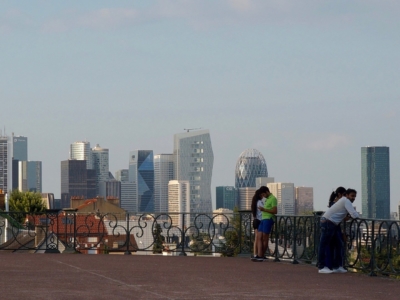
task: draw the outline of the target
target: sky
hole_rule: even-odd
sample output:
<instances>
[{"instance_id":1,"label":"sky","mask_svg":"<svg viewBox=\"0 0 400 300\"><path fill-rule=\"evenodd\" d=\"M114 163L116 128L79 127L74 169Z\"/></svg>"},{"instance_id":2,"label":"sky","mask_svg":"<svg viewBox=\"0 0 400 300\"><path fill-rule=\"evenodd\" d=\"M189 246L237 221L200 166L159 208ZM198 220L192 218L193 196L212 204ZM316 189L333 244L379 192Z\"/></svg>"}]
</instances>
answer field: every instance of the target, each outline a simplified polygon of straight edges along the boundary
<instances>
[{"instance_id":1,"label":"sky","mask_svg":"<svg viewBox=\"0 0 400 300\"><path fill-rule=\"evenodd\" d=\"M73 1L55 2L46 0L12 1L0 0L0 124L3 133L28 136L29 160L43 160L43 191L60 195L60 162L69 158L70 143L87 139L93 147L97 144L110 150L110 172L127 168L129 151L137 149L150 149L156 153L172 153L173 135L187 128L209 129L214 153L212 192L215 205L215 186L234 185L235 164L242 151L253 147L265 156L269 175L279 182L293 182L297 186L310 186L314 188L314 207L325 211L330 193L339 186L351 187L359 191L355 205L361 211L361 146L390 146L391 210L395 211L400 199L400 84L400 2L396 0L379 1L375 0L245 0Z\"/></svg>"}]
</instances>

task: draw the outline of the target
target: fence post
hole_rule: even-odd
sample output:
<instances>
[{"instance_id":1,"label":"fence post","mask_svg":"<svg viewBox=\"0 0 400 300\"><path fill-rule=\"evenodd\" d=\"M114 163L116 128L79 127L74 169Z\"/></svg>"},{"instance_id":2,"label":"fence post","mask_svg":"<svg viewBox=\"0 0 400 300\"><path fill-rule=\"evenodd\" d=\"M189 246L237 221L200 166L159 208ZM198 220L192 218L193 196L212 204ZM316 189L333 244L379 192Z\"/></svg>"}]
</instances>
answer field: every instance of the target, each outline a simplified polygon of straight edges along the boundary
<instances>
[{"instance_id":1,"label":"fence post","mask_svg":"<svg viewBox=\"0 0 400 300\"><path fill-rule=\"evenodd\" d=\"M254 250L250 247L252 243L251 244L252 238L252 215L251 211L243 210L239 211L238 210L239 216L239 226L238 230L239 236L238 235L239 243L239 251L237 256L240 257L249 257L253 251ZM249 231L249 234L246 233ZM248 243L248 246L245 244Z\"/></svg>"},{"instance_id":2,"label":"fence post","mask_svg":"<svg viewBox=\"0 0 400 300\"><path fill-rule=\"evenodd\" d=\"M75 253L77 252L76 247L76 215L77 209L63 209L65 216L64 220L65 230L65 249L62 253ZM73 231L73 244L70 243L68 233L68 227L70 230L69 235L71 235L71 228ZM73 224L69 224L71 223L69 217L71 214L73 217Z\"/></svg>"},{"instance_id":3,"label":"fence post","mask_svg":"<svg viewBox=\"0 0 400 300\"><path fill-rule=\"evenodd\" d=\"M278 216L274 217L276 218L275 227L275 257L274 262L280 262L279 255L278 243L279 239L278 220Z\"/></svg>"},{"instance_id":4,"label":"fence post","mask_svg":"<svg viewBox=\"0 0 400 300\"><path fill-rule=\"evenodd\" d=\"M182 217L181 232L181 253L180 251L179 256L187 256L187 254L185 252L185 241L186 243L185 236L185 213L182 213Z\"/></svg>"},{"instance_id":5,"label":"fence post","mask_svg":"<svg viewBox=\"0 0 400 300\"><path fill-rule=\"evenodd\" d=\"M376 246L375 235L375 222L376 221L372 220L372 227L371 231L372 235L371 240L371 252L370 265L371 271L369 274L369 276L377 276L376 272L375 271L376 262L375 259L375 250Z\"/></svg>"},{"instance_id":6,"label":"fence post","mask_svg":"<svg viewBox=\"0 0 400 300\"><path fill-rule=\"evenodd\" d=\"M126 232L126 252L125 250L124 255L131 255L131 251L129 250L130 242L130 238L129 221L129 212L126 211L126 227L127 225Z\"/></svg>"},{"instance_id":7,"label":"fence post","mask_svg":"<svg viewBox=\"0 0 400 300\"><path fill-rule=\"evenodd\" d=\"M296 216L293 217L294 222L293 231L293 259L292 264L299 264L299 262L297 260L297 231Z\"/></svg>"},{"instance_id":8,"label":"fence post","mask_svg":"<svg viewBox=\"0 0 400 300\"><path fill-rule=\"evenodd\" d=\"M60 253L60 252L58 248L58 233L59 235L58 219L59 209L54 209L50 210L46 210L46 225L50 225L45 227L45 238L44 236L46 248L44 253ZM51 226L52 231L51 229L52 236L49 235L49 227ZM53 228L56 227L56 229Z\"/></svg>"}]
</instances>

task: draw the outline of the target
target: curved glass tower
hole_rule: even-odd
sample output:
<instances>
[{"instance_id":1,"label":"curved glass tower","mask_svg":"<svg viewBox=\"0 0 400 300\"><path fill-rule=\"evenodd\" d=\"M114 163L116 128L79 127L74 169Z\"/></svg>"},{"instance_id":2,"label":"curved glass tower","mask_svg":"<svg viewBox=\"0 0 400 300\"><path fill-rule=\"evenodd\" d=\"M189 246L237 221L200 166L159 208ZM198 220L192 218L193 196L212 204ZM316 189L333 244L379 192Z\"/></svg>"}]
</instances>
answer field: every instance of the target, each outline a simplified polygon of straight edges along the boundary
<instances>
[{"instance_id":1,"label":"curved glass tower","mask_svg":"<svg viewBox=\"0 0 400 300\"><path fill-rule=\"evenodd\" d=\"M268 177L267 167L266 162L262 154L258 150L254 149L247 149L241 153L236 164L235 173L235 188L256 187L256 177Z\"/></svg>"}]
</instances>

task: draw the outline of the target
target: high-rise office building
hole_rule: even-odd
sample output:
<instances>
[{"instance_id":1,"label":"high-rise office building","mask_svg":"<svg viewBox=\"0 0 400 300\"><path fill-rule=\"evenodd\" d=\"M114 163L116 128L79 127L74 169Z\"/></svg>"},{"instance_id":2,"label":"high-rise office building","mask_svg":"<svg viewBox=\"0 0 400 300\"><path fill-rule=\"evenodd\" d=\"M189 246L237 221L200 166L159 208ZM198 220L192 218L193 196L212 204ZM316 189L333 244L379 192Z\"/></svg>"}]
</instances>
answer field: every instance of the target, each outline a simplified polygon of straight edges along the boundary
<instances>
[{"instance_id":1,"label":"high-rise office building","mask_svg":"<svg viewBox=\"0 0 400 300\"><path fill-rule=\"evenodd\" d=\"M115 172L115 179L122 182L129 182L129 170L127 169L121 169Z\"/></svg>"},{"instance_id":2,"label":"high-rise office building","mask_svg":"<svg viewBox=\"0 0 400 300\"><path fill-rule=\"evenodd\" d=\"M111 180L100 182L99 189L99 196L103 197L106 199L109 197L113 197L119 199L120 201L121 197L121 182L114 179L115 180Z\"/></svg>"},{"instance_id":3,"label":"high-rise office building","mask_svg":"<svg viewBox=\"0 0 400 300\"><path fill-rule=\"evenodd\" d=\"M35 192L42 193L42 161L18 161L18 185L17 187L20 191L25 192L29 191L31 192Z\"/></svg>"},{"instance_id":4,"label":"high-rise office building","mask_svg":"<svg viewBox=\"0 0 400 300\"><path fill-rule=\"evenodd\" d=\"M174 158L173 154L159 154L154 156L154 204L155 212L168 212L168 187L169 181L174 180Z\"/></svg>"},{"instance_id":5,"label":"high-rise office building","mask_svg":"<svg viewBox=\"0 0 400 300\"><path fill-rule=\"evenodd\" d=\"M98 143L92 150L93 169L96 171L96 191L98 195L99 193L99 186L100 182L103 182L109 180L109 150L105 148L101 148Z\"/></svg>"},{"instance_id":6,"label":"high-rise office building","mask_svg":"<svg viewBox=\"0 0 400 300\"><path fill-rule=\"evenodd\" d=\"M19 182L20 178L19 169L19 162L22 161L27 161L28 159L28 141L27 137L21 136L15 136L13 132L12 135L12 143L13 147L12 154L12 190L17 189L19 189Z\"/></svg>"},{"instance_id":7,"label":"high-rise office building","mask_svg":"<svg viewBox=\"0 0 400 300\"><path fill-rule=\"evenodd\" d=\"M137 186L135 182L123 181L121 181L121 187L120 206L121 208L129 212L137 212L137 192L136 190Z\"/></svg>"},{"instance_id":8,"label":"high-rise office building","mask_svg":"<svg viewBox=\"0 0 400 300\"><path fill-rule=\"evenodd\" d=\"M26 161L18 161L18 190L22 191L20 192L25 192L29 191L28 184L28 162Z\"/></svg>"},{"instance_id":9,"label":"high-rise office building","mask_svg":"<svg viewBox=\"0 0 400 300\"><path fill-rule=\"evenodd\" d=\"M262 186L267 186L268 183L274 183L274 177L257 177L256 180L256 188L258 189Z\"/></svg>"},{"instance_id":10,"label":"high-rise office building","mask_svg":"<svg viewBox=\"0 0 400 300\"><path fill-rule=\"evenodd\" d=\"M86 160L87 169L92 169L94 168L93 163L92 151L90 147L90 142L84 141L77 141L70 145L70 159L82 160Z\"/></svg>"},{"instance_id":11,"label":"high-rise office building","mask_svg":"<svg viewBox=\"0 0 400 300\"><path fill-rule=\"evenodd\" d=\"M87 183L87 177L88 173L86 167L86 161L80 160L66 160L61 162L61 207L66 208L70 207L70 201L71 197L76 196L87 198L87 192L88 188Z\"/></svg>"},{"instance_id":12,"label":"high-rise office building","mask_svg":"<svg viewBox=\"0 0 400 300\"><path fill-rule=\"evenodd\" d=\"M12 143L9 137L7 136L3 136L0 132L0 189L4 191L4 193L8 193L12 188Z\"/></svg>"},{"instance_id":13,"label":"high-rise office building","mask_svg":"<svg viewBox=\"0 0 400 300\"><path fill-rule=\"evenodd\" d=\"M152 150L138 150L130 152L129 165L129 182L136 182L136 193L137 205L136 212L154 212L154 156Z\"/></svg>"},{"instance_id":14,"label":"high-rise office building","mask_svg":"<svg viewBox=\"0 0 400 300\"><path fill-rule=\"evenodd\" d=\"M190 216L188 215L190 212L190 185L189 181L171 180L168 185L168 209L169 215L172 221L172 226L177 226L182 228L182 224L186 228L190 226ZM186 212L185 216L182 215Z\"/></svg>"},{"instance_id":15,"label":"high-rise office building","mask_svg":"<svg viewBox=\"0 0 400 300\"><path fill-rule=\"evenodd\" d=\"M231 186L220 186L216 187L216 209L224 208L225 209L233 210L236 205L237 207L237 198L238 192L235 187Z\"/></svg>"},{"instance_id":16,"label":"high-rise office building","mask_svg":"<svg viewBox=\"0 0 400 300\"><path fill-rule=\"evenodd\" d=\"M41 193L42 191L42 162L40 161L28 161L28 187L29 191L34 192Z\"/></svg>"},{"instance_id":17,"label":"high-rise office building","mask_svg":"<svg viewBox=\"0 0 400 300\"><path fill-rule=\"evenodd\" d=\"M89 199L93 199L97 197L98 195L97 188L96 184L97 184L96 170L92 169L88 169L86 170L87 176L87 191L86 198Z\"/></svg>"},{"instance_id":18,"label":"high-rise office building","mask_svg":"<svg viewBox=\"0 0 400 300\"><path fill-rule=\"evenodd\" d=\"M295 214L298 215L311 214L314 209L313 204L313 188L311 187L296 187L295 190L296 197Z\"/></svg>"},{"instance_id":19,"label":"high-rise office building","mask_svg":"<svg viewBox=\"0 0 400 300\"><path fill-rule=\"evenodd\" d=\"M212 209L211 182L214 158L209 130L197 130L199 131L194 131L176 134L174 136L174 176L176 180L182 181L189 181L190 185L190 209L191 213L211 213ZM194 214L191 217L193 222Z\"/></svg>"},{"instance_id":20,"label":"high-rise office building","mask_svg":"<svg viewBox=\"0 0 400 300\"><path fill-rule=\"evenodd\" d=\"M251 207L252 199L257 189L256 187L241 187L243 188L239 188L238 195L239 198L238 203L239 210L251 210Z\"/></svg>"},{"instance_id":21,"label":"high-rise office building","mask_svg":"<svg viewBox=\"0 0 400 300\"><path fill-rule=\"evenodd\" d=\"M294 184L292 183L268 183L267 186L272 194L277 198L278 206L277 205L278 213L278 214L287 215L295 215L295 193Z\"/></svg>"},{"instance_id":22,"label":"high-rise office building","mask_svg":"<svg viewBox=\"0 0 400 300\"><path fill-rule=\"evenodd\" d=\"M27 161L28 159L28 138L23 136L15 136L13 132L12 134L13 146L13 159L21 161Z\"/></svg>"},{"instance_id":23,"label":"high-rise office building","mask_svg":"<svg viewBox=\"0 0 400 300\"><path fill-rule=\"evenodd\" d=\"M254 149L247 149L241 153L237 161L235 171L235 188L250 187L256 187L256 177L268 177L267 166L266 162L262 154L258 150Z\"/></svg>"},{"instance_id":24,"label":"high-rise office building","mask_svg":"<svg viewBox=\"0 0 400 300\"><path fill-rule=\"evenodd\" d=\"M361 168L362 190L362 214L364 218L389 219L390 217L390 175L389 152L389 147L369 147L361 147Z\"/></svg>"}]
</instances>

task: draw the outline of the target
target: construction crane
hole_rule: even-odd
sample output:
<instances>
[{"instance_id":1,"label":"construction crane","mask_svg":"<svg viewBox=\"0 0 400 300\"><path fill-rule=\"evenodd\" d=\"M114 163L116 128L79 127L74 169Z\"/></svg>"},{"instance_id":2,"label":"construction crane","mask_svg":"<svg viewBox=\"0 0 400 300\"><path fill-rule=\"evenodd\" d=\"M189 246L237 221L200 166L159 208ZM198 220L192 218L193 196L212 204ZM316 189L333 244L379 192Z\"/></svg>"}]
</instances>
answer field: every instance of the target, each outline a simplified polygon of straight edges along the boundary
<instances>
[{"instance_id":1,"label":"construction crane","mask_svg":"<svg viewBox=\"0 0 400 300\"><path fill-rule=\"evenodd\" d=\"M191 128L185 129L187 128L183 129L186 130L188 132L192 130L198 130L203 128Z\"/></svg>"}]
</instances>

